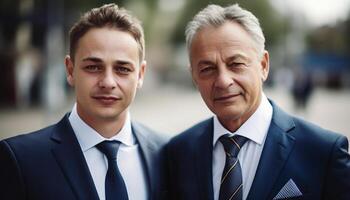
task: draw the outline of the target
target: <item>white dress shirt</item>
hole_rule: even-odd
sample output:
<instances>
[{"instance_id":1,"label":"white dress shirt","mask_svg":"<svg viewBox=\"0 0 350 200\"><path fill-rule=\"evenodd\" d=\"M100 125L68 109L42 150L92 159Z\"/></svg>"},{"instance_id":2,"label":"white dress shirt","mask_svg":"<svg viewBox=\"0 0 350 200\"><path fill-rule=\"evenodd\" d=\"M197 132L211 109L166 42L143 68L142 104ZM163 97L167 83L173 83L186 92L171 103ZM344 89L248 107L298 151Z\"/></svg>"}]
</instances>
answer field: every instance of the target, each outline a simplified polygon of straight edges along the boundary
<instances>
[{"instance_id":1,"label":"white dress shirt","mask_svg":"<svg viewBox=\"0 0 350 200\"><path fill-rule=\"evenodd\" d=\"M258 108L255 112L237 131L233 133L224 128L215 115L214 118L213 151L213 161L212 165L213 175L213 181L214 199L217 200L219 199L220 188L220 184L225 164L226 157L222 143L218 139L223 135L228 133L234 135L240 135L245 137L249 139L243 146L239 152L238 157L242 170L243 192L243 200L247 198L250 188L254 179L257 168L261 155L264 145L267 133L271 122L273 109L266 96L262 93L262 99L260 104Z\"/></svg>"},{"instance_id":2,"label":"white dress shirt","mask_svg":"<svg viewBox=\"0 0 350 200\"><path fill-rule=\"evenodd\" d=\"M125 183L129 199L134 200L146 200L148 196L146 175L143 168L143 164L138 144L135 137L132 133L130 115L128 112L126 121L121 130L118 134L108 139L103 137L81 119L77 113L76 104L75 104L69 117L70 123L75 133L83 153L94 182L98 195L101 200L105 200L105 179L108 167L108 161L104 154L94 146L105 140L115 140L121 142L117 155L117 164Z\"/></svg>"}]
</instances>

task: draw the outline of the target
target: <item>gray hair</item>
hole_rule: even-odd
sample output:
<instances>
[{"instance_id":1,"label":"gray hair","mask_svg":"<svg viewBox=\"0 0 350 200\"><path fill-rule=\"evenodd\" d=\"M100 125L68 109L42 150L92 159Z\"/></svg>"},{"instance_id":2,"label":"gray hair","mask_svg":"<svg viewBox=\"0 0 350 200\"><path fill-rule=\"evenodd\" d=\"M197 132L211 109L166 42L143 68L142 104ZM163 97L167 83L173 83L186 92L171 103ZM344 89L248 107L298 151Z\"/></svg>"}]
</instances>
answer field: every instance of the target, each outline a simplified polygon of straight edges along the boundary
<instances>
[{"instance_id":1,"label":"gray hair","mask_svg":"<svg viewBox=\"0 0 350 200\"><path fill-rule=\"evenodd\" d=\"M260 26L259 20L250 12L242 8L238 4L234 4L227 7L223 7L216 5L209 5L194 16L193 20L188 23L186 29L185 33L186 37L186 44L189 51L193 38L195 37L196 33L206 27L211 26L217 27L224 24L225 22L230 21L236 22L242 26L242 28L246 30L256 44L256 49L258 54L262 55L265 48L265 39L264 35Z\"/></svg>"}]
</instances>

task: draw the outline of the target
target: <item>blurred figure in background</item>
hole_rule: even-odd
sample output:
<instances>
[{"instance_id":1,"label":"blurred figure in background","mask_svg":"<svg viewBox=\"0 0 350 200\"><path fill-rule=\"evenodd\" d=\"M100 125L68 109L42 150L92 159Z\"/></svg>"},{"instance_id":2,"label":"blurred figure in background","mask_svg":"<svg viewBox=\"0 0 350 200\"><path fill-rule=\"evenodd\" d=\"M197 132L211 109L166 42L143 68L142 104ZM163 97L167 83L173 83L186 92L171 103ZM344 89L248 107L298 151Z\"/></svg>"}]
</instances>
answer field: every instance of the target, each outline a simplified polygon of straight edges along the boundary
<instances>
[{"instance_id":1,"label":"blurred figure in background","mask_svg":"<svg viewBox=\"0 0 350 200\"><path fill-rule=\"evenodd\" d=\"M304 110L307 108L308 102L312 94L314 87L311 74L305 70L304 70L297 68L295 73L294 74L294 78L292 88L292 94L294 101L295 109L300 110L300 109Z\"/></svg>"},{"instance_id":2,"label":"blurred figure in background","mask_svg":"<svg viewBox=\"0 0 350 200\"><path fill-rule=\"evenodd\" d=\"M18 106L21 108L26 108L39 102L39 97L38 90L39 82L39 77L43 70L41 60L41 54L39 50L34 48L23 50L20 55L16 67L16 84L17 89L16 90L18 94L16 95L18 100Z\"/></svg>"},{"instance_id":3,"label":"blurred figure in background","mask_svg":"<svg viewBox=\"0 0 350 200\"><path fill-rule=\"evenodd\" d=\"M129 14L128 11L112 3L101 7L92 9L83 15L70 31L70 53L65 60L67 81L75 90L76 101L71 113L66 114L60 122L51 126L29 134L9 138L0 142L0 199L32 200L60 200L81 199L132 200L163 199L161 189L164 185L162 181L162 160L160 152L165 141L148 128L130 120L129 107L135 96L137 89L142 87L146 67L143 29L138 19Z\"/></svg>"},{"instance_id":4,"label":"blurred figure in background","mask_svg":"<svg viewBox=\"0 0 350 200\"><path fill-rule=\"evenodd\" d=\"M208 108L216 115L199 123L172 139L168 145L170 196L175 200L200 200L205 199L222 200L233 199L238 200L303 199L346 200L350 199L350 156L348 152L348 139L341 135L321 128L311 123L292 116L285 112L264 94L262 87L269 74L269 54L265 49L265 38L257 18L250 12L235 4L227 7L222 7L215 5L210 5L199 12L187 26L186 33L186 40L189 53L191 72L192 78Z\"/></svg>"}]
</instances>

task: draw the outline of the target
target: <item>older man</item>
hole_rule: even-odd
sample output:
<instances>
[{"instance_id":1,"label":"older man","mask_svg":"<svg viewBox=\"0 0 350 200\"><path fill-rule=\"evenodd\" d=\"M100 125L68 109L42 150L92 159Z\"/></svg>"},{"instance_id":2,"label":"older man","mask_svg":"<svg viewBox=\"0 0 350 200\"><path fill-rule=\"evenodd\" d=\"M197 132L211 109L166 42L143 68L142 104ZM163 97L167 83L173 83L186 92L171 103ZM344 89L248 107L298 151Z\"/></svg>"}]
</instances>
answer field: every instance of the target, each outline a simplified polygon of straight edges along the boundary
<instances>
[{"instance_id":1,"label":"older man","mask_svg":"<svg viewBox=\"0 0 350 200\"><path fill-rule=\"evenodd\" d=\"M173 139L168 145L170 184L170 191L173 199L190 200L236 200L247 199L254 200L287 199L315 199L341 200L350 199L350 157L347 151L348 147L347 137L323 129L310 123L287 114L265 96L262 87L269 74L269 55L264 46L265 39L257 18L250 12L236 5L225 7L210 5L197 14L187 27L186 32L186 37L190 60L192 78L208 108L215 114L213 118L208 119L192 127Z\"/></svg>"}]
</instances>

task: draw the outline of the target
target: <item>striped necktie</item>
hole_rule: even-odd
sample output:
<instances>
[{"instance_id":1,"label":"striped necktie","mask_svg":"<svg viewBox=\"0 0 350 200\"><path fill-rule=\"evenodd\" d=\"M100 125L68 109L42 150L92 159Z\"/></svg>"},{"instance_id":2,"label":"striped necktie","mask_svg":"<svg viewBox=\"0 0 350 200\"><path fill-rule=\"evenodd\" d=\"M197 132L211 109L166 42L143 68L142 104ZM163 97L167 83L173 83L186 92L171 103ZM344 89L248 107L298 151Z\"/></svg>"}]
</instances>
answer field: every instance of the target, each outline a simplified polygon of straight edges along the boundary
<instances>
[{"instance_id":1,"label":"striped necktie","mask_svg":"<svg viewBox=\"0 0 350 200\"><path fill-rule=\"evenodd\" d=\"M242 176L241 167L238 158L238 154L241 148L247 140L245 137L237 135L231 137L227 134L218 138L223 145L225 150L226 156L226 160L224 170L222 176L220 189L219 200L242 200L243 187L242 180Z\"/></svg>"}]
</instances>

